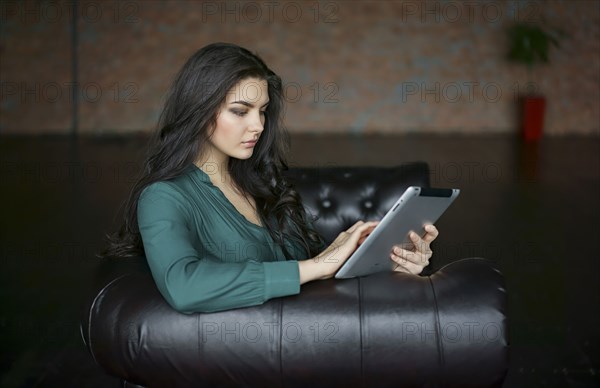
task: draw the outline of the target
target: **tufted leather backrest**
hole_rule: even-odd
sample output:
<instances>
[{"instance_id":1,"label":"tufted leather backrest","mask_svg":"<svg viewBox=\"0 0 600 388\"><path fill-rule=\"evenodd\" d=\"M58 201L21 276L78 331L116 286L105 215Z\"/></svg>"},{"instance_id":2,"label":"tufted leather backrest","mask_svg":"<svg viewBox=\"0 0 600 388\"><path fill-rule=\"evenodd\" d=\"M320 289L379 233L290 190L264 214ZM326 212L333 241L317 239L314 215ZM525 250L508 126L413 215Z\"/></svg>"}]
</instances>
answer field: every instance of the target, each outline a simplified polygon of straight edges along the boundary
<instances>
[{"instance_id":1,"label":"tufted leather backrest","mask_svg":"<svg viewBox=\"0 0 600 388\"><path fill-rule=\"evenodd\" d=\"M305 208L309 214L316 218L313 225L327 243L331 243L340 232L348 228L359 220L367 221L381 219L407 187L412 186L429 187L429 170L426 162L414 162L392 167L340 167L342 166L316 168L312 167L296 167L292 168L284 173L289 182L293 184L300 195Z\"/></svg>"}]
</instances>

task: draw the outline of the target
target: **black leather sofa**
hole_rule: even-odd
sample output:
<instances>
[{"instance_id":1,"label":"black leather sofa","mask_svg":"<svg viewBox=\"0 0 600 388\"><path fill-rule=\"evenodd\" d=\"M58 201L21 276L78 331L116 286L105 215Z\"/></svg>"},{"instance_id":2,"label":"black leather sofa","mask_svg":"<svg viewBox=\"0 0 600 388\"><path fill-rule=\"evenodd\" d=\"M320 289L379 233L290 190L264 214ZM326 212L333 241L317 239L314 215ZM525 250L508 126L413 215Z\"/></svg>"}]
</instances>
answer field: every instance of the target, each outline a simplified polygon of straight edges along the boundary
<instances>
[{"instance_id":1,"label":"black leather sofa","mask_svg":"<svg viewBox=\"0 0 600 388\"><path fill-rule=\"evenodd\" d=\"M429 275L417 276L400 273L382 273L353 279L316 281L303 285L299 295L273 299L262 305L214 313L181 314L172 309L157 291L144 259L145 258L106 260L99 271L98 280L84 309L81 324L82 337L94 359L107 373L121 378L125 386L168 387L209 387L232 386L281 387L328 386L377 387L470 387L501 386L508 367L508 338L506 314L506 293L502 274L487 260L476 258L458 260ZM373 167L329 167L291 168L286 174L300 193L307 211L319 217L314 226L328 242L359 219L380 219L406 187L412 185L429 186L428 165L418 162L391 168Z\"/></svg>"}]
</instances>

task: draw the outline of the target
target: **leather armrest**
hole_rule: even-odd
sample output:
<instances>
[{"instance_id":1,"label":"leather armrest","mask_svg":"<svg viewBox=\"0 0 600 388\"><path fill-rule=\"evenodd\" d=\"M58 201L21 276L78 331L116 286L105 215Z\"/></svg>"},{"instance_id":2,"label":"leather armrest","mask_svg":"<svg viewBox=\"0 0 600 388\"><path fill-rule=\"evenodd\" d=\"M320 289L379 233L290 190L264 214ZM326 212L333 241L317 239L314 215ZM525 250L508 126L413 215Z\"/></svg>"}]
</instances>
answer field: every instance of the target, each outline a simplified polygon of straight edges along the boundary
<instances>
[{"instance_id":1,"label":"leather armrest","mask_svg":"<svg viewBox=\"0 0 600 388\"><path fill-rule=\"evenodd\" d=\"M448 265L428 277L396 273L383 273L353 279L316 281L303 285L301 294L267 301L264 305L213 313L181 314L170 308L159 293L149 273L133 272L116 277L93 298L88 314L87 326L81 325L93 358L108 372L129 382L145 386L227 386L231 384L257 386L306 386L318 381L324 385L371 386L375 380L378 386L422 386L430 384L463 387L501 385L507 369L508 341L506 315L506 296L502 274L484 259L464 259Z\"/></svg>"}]
</instances>

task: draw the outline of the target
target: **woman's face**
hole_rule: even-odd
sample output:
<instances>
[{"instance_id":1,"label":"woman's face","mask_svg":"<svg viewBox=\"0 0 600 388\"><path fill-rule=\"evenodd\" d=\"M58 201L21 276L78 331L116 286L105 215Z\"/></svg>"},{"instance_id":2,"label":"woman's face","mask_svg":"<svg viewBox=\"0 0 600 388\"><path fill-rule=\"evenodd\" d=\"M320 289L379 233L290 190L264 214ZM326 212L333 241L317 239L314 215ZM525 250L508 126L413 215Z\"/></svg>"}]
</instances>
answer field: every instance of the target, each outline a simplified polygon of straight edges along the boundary
<instances>
[{"instance_id":1,"label":"woman's face","mask_svg":"<svg viewBox=\"0 0 600 388\"><path fill-rule=\"evenodd\" d=\"M227 160L227 156L239 159L247 159L252 156L254 147L264 128L265 118L265 111L269 102L268 85L265 80L254 78L248 78L241 81L229 91L223 104L218 113L215 129L209 140L213 157L223 161Z\"/></svg>"}]
</instances>

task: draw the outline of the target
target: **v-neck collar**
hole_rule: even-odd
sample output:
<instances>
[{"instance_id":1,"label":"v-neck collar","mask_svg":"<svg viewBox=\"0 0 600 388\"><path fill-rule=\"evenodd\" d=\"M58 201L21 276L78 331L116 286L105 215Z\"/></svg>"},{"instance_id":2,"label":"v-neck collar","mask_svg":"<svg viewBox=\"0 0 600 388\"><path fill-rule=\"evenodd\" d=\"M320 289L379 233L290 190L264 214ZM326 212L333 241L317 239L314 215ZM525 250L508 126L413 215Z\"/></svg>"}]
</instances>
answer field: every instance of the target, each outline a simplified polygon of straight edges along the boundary
<instances>
[{"instance_id":1,"label":"v-neck collar","mask_svg":"<svg viewBox=\"0 0 600 388\"><path fill-rule=\"evenodd\" d=\"M192 163L189 168L192 172L196 174L202 181L212 184L212 181L211 181L209 176L201 169L193 163Z\"/></svg>"},{"instance_id":2,"label":"v-neck collar","mask_svg":"<svg viewBox=\"0 0 600 388\"><path fill-rule=\"evenodd\" d=\"M190 169L198 176L200 180L206 183L216 191L222 198L225 202L237 216L244 222L252 226L261 230L265 231L267 230L264 226L258 225L250 221L235 207L219 187L213 184L208 175L201 169L193 163L190 165Z\"/></svg>"}]
</instances>

